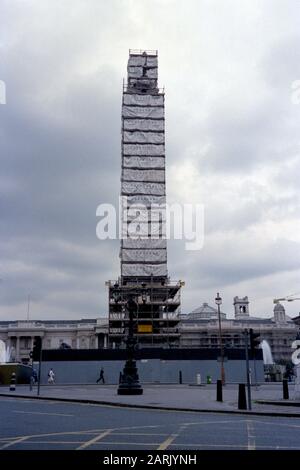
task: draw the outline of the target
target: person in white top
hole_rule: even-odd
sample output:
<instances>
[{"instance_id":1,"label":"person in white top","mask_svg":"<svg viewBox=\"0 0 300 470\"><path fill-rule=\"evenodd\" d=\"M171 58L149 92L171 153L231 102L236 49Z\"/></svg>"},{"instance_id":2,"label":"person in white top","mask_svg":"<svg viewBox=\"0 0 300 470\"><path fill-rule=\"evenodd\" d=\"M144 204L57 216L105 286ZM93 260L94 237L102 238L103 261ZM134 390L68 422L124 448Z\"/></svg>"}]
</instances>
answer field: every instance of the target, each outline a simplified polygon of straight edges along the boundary
<instances>
[{"instance_id":1,"label":"person in white top","mask_svg":"<svg viewBox=\"0 0 300 470\"><path fill-rule=\"evenodd\" d=\"M48 382L49 384L53 384L55 380L55 375L53 369L51 368L48 373Z\"/></svg>"}]
</instances>

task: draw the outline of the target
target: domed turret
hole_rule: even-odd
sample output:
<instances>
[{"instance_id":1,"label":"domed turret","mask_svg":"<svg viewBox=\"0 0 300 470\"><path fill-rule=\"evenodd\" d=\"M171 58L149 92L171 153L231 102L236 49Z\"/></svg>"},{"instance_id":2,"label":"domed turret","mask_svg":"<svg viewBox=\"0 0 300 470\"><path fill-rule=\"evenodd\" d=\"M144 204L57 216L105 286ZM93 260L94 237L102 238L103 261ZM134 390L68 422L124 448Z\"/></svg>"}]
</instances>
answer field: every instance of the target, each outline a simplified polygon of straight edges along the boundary
<instances>
[{"instance_id":1,"label":"domed turret","mask_svg":"<svg viewBox=\"0 0 300 470\"><path fill-rule=\"evenodd\" d=\"M273 312L274 310L274 318L275 322L285 322L286 320L285 309L283 305L278 302L275 306Z\"/></svg>"}]
</instances>

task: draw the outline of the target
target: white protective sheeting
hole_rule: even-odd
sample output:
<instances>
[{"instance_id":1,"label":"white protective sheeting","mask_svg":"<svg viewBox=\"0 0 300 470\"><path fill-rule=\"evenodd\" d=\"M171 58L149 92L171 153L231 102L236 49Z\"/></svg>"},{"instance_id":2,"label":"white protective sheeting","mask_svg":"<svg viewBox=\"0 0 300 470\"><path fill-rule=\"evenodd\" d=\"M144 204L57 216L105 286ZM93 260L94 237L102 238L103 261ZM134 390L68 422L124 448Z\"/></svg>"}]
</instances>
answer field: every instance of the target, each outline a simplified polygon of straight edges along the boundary
<instances>
[{"instance_id":1,"label":"white protective sheeting","mask_svg":"<svg viewBox=\"0 0 300 470\"><path fill-rule=\"evenodd\" d=\"M134 132L124 131L123 136L123 142L126 143L139 143L160 144L164 144L164 133L147 132L137 131Z\"/></svg>"},{"instance_id":2,"label":"white protective sheeting","mask_svg":"<svg viewBox=\"0 0 300 470\"><path fill-rule=\"evenodd\" d=\"M163 157L144 157L134 156L128 157L130 156L125 156L123 159L123 166L127 168L139 168L143 169L152 168L164 168L165 166L165 158Z\"/></svg>"},{"instance_id":3,"label":"white protective sheeting","mask_svg":"<svg viewBox=\"0 0 300 470\"><path fill-rule=\"evenodd\" d=\"M155 249L166 249L167 245L167 243L166 239L129 239L129 238L123 240L123 249L150 249L148 250Z\"/></svg>"},{"instance_id":4,"label":"white protective sheeting","mask_svg":"<svg viewBox=\"0 0 300 470\"><path fill-rule=\"evenodd\" d=\"M164 117L164 108L162 107L149 107L135 106L131 106L123 105L122 110L122 115L125 119L126 117L133 118L150 118L163 119Z\"/></svg>"},{"instance_id":5,"label":"white protective sheeting","mask_svg":"<svg viewBox=\"0 0 300 470\"><path fill-rule=\"evenodd\" d=\"M123 123L124 127L124 130L130 130L151 131L164 131L164 121L162 120L153 120L149 119L145 120L139 119L124 119Z\"/></svg>"},{"instance_id":6,"label":"white protective sheeting","mask_svg":"<svg viewBox=\"0 0 300 470\"><path fill-rule=\"evenodd\" d=\"M158 77L158 69L156 68L150 68L146 70L146 76L152 79L157 79Z\"/></svg>"},{"instance_id":7,"label":"white protective sheeting","mask_svg":"<svg viewBox=\"0 0 300 470\"><path fill-rule=\"evenodd\" d=\"M166 197L164 196L143 195L137 195L139 196L134 195L131 195L127 196L122 196L122 198L123 202L126 197L127 202L129 205L134 204L142 204L150 208L151 204L165 204L166 202Z\"/></svg>"},{"instance_id":8,"label":"white protective sheeting","mask_svg":"<svg viewBox=\"0 0 300 470\"><path fill-rule=\"evenodd\" d=\"M151 156L163 156L165 152L165 148L164 145L144 144L145 145L139 144L123 144L123 155L129 155L136 156L134 155L140 156L144 155Z\"/></svg>"},{"instance_id":9,"label":"white protective sheeting","mask_svg":"<svg viewBox=\"0 0 300 470\"><path fill-rule=\"evenodd\" d=\"M156 89L157 87L157 81L156 79L144 78L132 78L128 77L128 86L133 87L135 87L139 89Z\"/></svg>"},{"instance_id":10,"label":"white protective sheeting","mask_svg":"<svg viewBox=\"0 0 300 470\"><path fill-rule=\"evenodd\" d=\"M159 223L150 223L152 224L145 223L141 223L132 222L128 223L122 223L121 230L121 239L130 239L134 240L142 238L147 239L150 237L157 240L164 237L165 239L165 235L166 229L165 224Z\"/></svg>"},{"instance_id":11,"label":"white protective sheeting","mask_svg":"<svg viewBox=\"0 0 300 470\"><path fill-rule=\"evenodd\" d=\"M122 182L121 186L122 194L129 194L133 195L135 194L152 195L156 195L161 196L165 195L165 184L154 183L126 182Z\"/></svg>"},{"instance_id":12,"label":"white protective sheeting","mask_svg":"<svg viewBox=\"0 0 300 470\"><path fill-rule=\"evenodd\" d=\"M123 103L126 105L130 105L151 106L163 106L164 104L164 96L160 94L161 95L141 94L130 94L128 93L123 95Z\"/></svg>"},{"instance_id":13,"label":"white protective sheeting","mask_svg":"<svg viewBox=\"0 0 300 470\"><path fill-rule=\"evenodd\" d=\"M141 204L132 205L128 207L124 204L125 205L119 207L122 211L122 221L124 224L128 222L133 222L137 224L145 223L160 224L166 221L166 212L165 205L158 206L151 206L151 208Z\"/></svg>"},{"instance_id":14,"label":"white protective sheeting","mask_svg":"<svg viewBox=\"0 0 300 470\"><path fill-rule=\"evenodd\" d=\"M122 275L125 276L149 276L153 275L154 276L167 276L167 263L155 265L151 264L128 264L122 263Z\"/></svg>"},{"instance_id":15,"label":"white protective sheeting","mask_svg":"<svg viewBox=\"0 0 300 470\"><path fill-rule=\"evenodd\" d=\"M150 181L155 182L164 182L165 180L165 174L164 170L137 170L123 169L122 178L123 180L130 181L141 181L141 182L145 181L150 182Z\"/></svg>"},{"instance_id":16,"label":"white protective sheeting","mask_svg":"<svg viewBox=\"0 0 300 470\"><path fill-rule=\"evenodd\" d=\"M128 66L128 70L127 68L128 74L128 78L141 78L143 75L143 67L141 66Z\"/></svg>"},{"instance_id":17,"label":"white protective sheeting","mask_svg":"<svg viewBox=\"0 0 300 470\"><path fill-rule=\"evenodd\" d=\"M137 262L147 262L151 263L156 262L166 262L167 260L167 255L166 250L150 250L146 249L142 250L122 249L121 256L122 261Z\"/></svg>"},{"instance_id":18,"label":"white protective sheeting","mask_svg":"<svg viewBox=\"0 0 300 470\"><path fill-rule=\"evenodd\" d=\"M128 65L129 67L134 66L143 66L145 65L153 67L157 67L158 65L158 57L156 56L150 56L144 55L140 54L142 55L131 55L129 56Z\"/></svg>"},{"instance_id":19,"label":"white protective sheeting","mask_svg":"<svg viewBox=\"0 0 300 470\"><path fill-rule=\"evenodd\" d=\"M140 223L130 222L129 224L126 223L122 223L122 238L125 239L125 238L136 239L141 237L145 239L149 237L149 224L147 223ZM155 225L154 229L155 228L157 233L153 235L159 238L159 227Z\"/></svg>"},{"instance_id":20,"label":"white protective sheeting","mask_svg":"<svg viewBox=\"0 0 300 470\"><path fill-rule=\"evenodd\" d=\"M157 70L158 70L155 66L155 68L144 69L142 66L128 66L128 79L134 78L138 79L145 78L157 79L158 74Z\"/></svg>"}]
</instances>

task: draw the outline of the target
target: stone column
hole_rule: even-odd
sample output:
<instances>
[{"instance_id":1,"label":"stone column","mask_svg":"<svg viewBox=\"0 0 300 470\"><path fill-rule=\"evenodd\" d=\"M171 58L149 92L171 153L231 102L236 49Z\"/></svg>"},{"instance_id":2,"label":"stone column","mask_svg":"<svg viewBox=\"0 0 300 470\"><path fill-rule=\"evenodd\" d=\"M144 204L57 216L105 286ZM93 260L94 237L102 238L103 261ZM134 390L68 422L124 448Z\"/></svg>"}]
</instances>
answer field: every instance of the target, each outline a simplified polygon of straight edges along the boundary
<instances>
[{"instance_id":1,"label":"stone column","mask_svg":"<svg viewBox=\"0 0 300 470\"><path fill-rule=\"evenodd\" d=\"M21 358L20 360L20 338L21 337L17 336L16 341L16 362L20 362Z\"/></svg>"},{"instance_id":2,"label":"stone column","mask_svg":"<svg viewBox=\"0 0 300 470\"><path fill-rule=\"evenodd\" d=\"M107 336L108 335L104 334L104 345L103 346L105 350L107 347Z\"/></svg>"}]
</instances>

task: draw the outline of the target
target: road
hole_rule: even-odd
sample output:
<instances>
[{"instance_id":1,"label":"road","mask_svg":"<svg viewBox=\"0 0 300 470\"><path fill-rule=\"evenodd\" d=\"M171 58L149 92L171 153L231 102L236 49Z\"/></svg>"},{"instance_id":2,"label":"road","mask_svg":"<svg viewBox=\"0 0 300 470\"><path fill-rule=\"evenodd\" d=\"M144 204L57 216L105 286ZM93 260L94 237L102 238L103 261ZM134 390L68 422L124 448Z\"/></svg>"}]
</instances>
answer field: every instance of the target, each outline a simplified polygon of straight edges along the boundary
<instances>
[{"instance_id":1,"label":"road","mask_svg":"<svg viewBox=\"0 0 300 470\"><path fill-rule=\"evenodd\" d=\"M275 449L300 449L300 418L257 417L238 415L223 415L212 413L200 413L130 409L98 405L67 403L59 403L55 401L8 398L1 397L0 402L0 450L59 450L63 449L78 450L196 450L209 449L236 450Z\"/></svg>"}]
</instances>

